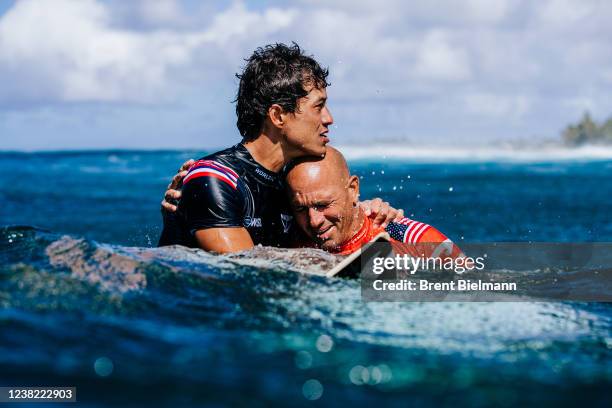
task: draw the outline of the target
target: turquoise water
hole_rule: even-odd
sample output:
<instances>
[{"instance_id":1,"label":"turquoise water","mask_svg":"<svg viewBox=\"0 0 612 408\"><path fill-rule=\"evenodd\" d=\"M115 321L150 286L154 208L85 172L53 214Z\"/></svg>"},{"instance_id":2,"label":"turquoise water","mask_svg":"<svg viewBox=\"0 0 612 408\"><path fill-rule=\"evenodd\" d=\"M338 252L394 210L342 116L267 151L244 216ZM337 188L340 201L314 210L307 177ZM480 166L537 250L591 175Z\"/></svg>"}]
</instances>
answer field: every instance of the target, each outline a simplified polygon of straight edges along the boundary
<instances>
[{"instance_id":1,"label":"turquoise water","mask_svg":"<svg viewBox=\"0 0 612 408\"><path fill-rule=\"evenodd\" d=\"M80 404L93 406L110 402L126 405L131 401L190 406L237 404L254 406L332 404L417 406L448 405L609 405L612 379L612 314L609 304L564 302L480 303L362 303L359 282L310 276L296 270L328 268L336 259L317 250L281 251L260 248L242 256L222 257L180 248L154 249L160 226L159 201L169 178L184 159L201 155L194 152L78 152L38 154L1 154L0 267L0 385L77 385ZM434 164L376 160L350 162L352 170L362 178L362 198L381 196L416 219L434 225L458 242L527 241L565 242L612 241L612 161L582 161L526 163L497 162Z\"/></svg>"}]
</instances>

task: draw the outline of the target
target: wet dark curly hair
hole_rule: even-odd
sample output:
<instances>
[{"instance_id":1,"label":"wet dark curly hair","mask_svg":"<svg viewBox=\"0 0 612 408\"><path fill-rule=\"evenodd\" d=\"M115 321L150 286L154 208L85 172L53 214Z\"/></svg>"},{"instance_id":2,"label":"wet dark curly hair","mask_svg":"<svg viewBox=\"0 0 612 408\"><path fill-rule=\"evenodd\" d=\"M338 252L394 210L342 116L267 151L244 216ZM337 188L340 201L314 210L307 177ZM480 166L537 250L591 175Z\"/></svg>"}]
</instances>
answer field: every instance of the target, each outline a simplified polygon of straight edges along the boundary
<instances>
[{"instance_id":1,"label":"wet dark curly hair","mask_svg":"<svg viewBox=\"0 0 612 408\"><path fill-rule=\"evenodd\" d=\"M245 140L252 140L258 136L262 128L269 107L274 104L278 104L287 112L295 112L298 99L307 95L305 87L314 86L318 88L324 88L330 85L327 81L328 69L321 67L313 57L306 55L295 42L290 46L280 43L257 48L247 60L247 64L241 74L235 74L240 81L236 99L237 127Z\"/></svg>"}]
</instances>

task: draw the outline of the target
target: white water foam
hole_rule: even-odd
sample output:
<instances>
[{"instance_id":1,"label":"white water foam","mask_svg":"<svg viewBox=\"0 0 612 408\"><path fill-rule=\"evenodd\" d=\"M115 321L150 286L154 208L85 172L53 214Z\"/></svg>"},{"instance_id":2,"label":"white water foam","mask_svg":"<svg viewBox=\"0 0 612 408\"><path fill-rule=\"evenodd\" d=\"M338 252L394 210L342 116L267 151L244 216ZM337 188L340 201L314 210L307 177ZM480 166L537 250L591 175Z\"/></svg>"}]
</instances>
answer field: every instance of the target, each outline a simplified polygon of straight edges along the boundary
<instances>
[{"instance_id":1,"label":"white water foam","mask_svg":"<svg viewBox=\"0 0 612 408\"><path fill-rule=\"evenodd\" d=\"M397 144L392 145L384 144L372 146L336 146L349 160L407 159L414 162L436 163L441 162L482 162L491 161L514 162L539 162L612 160L612 146L583 146L574 148L561 146L521 147L504 146L500 147L486 146L465 146L457 147L441 145L437 146L414 146Z\"/></svg>"}]
</instances>

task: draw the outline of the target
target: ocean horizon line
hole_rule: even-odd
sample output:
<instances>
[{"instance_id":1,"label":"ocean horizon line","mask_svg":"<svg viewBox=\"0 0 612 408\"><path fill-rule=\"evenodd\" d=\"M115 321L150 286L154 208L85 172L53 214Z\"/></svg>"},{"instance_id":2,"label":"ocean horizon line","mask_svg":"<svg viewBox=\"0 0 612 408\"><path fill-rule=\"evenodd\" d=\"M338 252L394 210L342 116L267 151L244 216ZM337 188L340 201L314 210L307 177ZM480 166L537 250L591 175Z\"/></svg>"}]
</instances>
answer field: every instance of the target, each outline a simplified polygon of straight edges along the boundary
<instances>
[{"instance_id":1,"label":"ocean horizon line","mask_svg":"<svg viewBox=\"0 0 612 408\"><path fill-rule=\"evenodd\" d=\"M386 143L377 145L355 145L351 146L335 145L345 156L349 160L387 159L392 160L407 159L418 162L437 162L442 161L449 162L509 161L514 162L592 160L612 160L612 145L586 145L575 147L559 145L530 146L506 145L497 147L489 145L479 146L468 145L464 146L432 145L426 146L400 146L396 143ZM224 147L200 149L190 147L185 149L127 148L57 149L41 150L0 150L0 157L21 156L87 155L160 154L186 154L191 153L195 156L214 152Z\"/></svg>"}]
</instances>

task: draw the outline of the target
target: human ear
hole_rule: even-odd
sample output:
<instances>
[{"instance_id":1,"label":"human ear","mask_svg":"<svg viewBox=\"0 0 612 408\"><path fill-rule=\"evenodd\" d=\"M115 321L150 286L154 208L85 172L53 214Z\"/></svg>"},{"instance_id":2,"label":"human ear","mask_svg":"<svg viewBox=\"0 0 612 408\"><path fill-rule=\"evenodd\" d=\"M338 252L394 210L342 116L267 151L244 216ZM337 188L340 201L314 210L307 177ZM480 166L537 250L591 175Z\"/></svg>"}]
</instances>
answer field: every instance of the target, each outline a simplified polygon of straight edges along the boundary
<instances>
[{"instance_id":1,"label":"human ear","mask_svg":"<svg viewBox=\"0 0 612 408\"><path fill-rule=\"evenodd\" d=\"M279 104L274 104L269 107L267 114L268 117L273 126L277 128L282 128L285 122L284 115L284 110Z\"/></svg>"},{"instance_id":2,"label":"human ear","mask_svg":"<svg viewBox=\"0 0 612 408\"><path fill-rule=\"evenodd\" d=\"M351 201L353 205L353 206L357 206L359 195L359 179L357 176L353 175L354 176L350 176L347 183L347 187Z\"/></svg>"}]
</instances>

